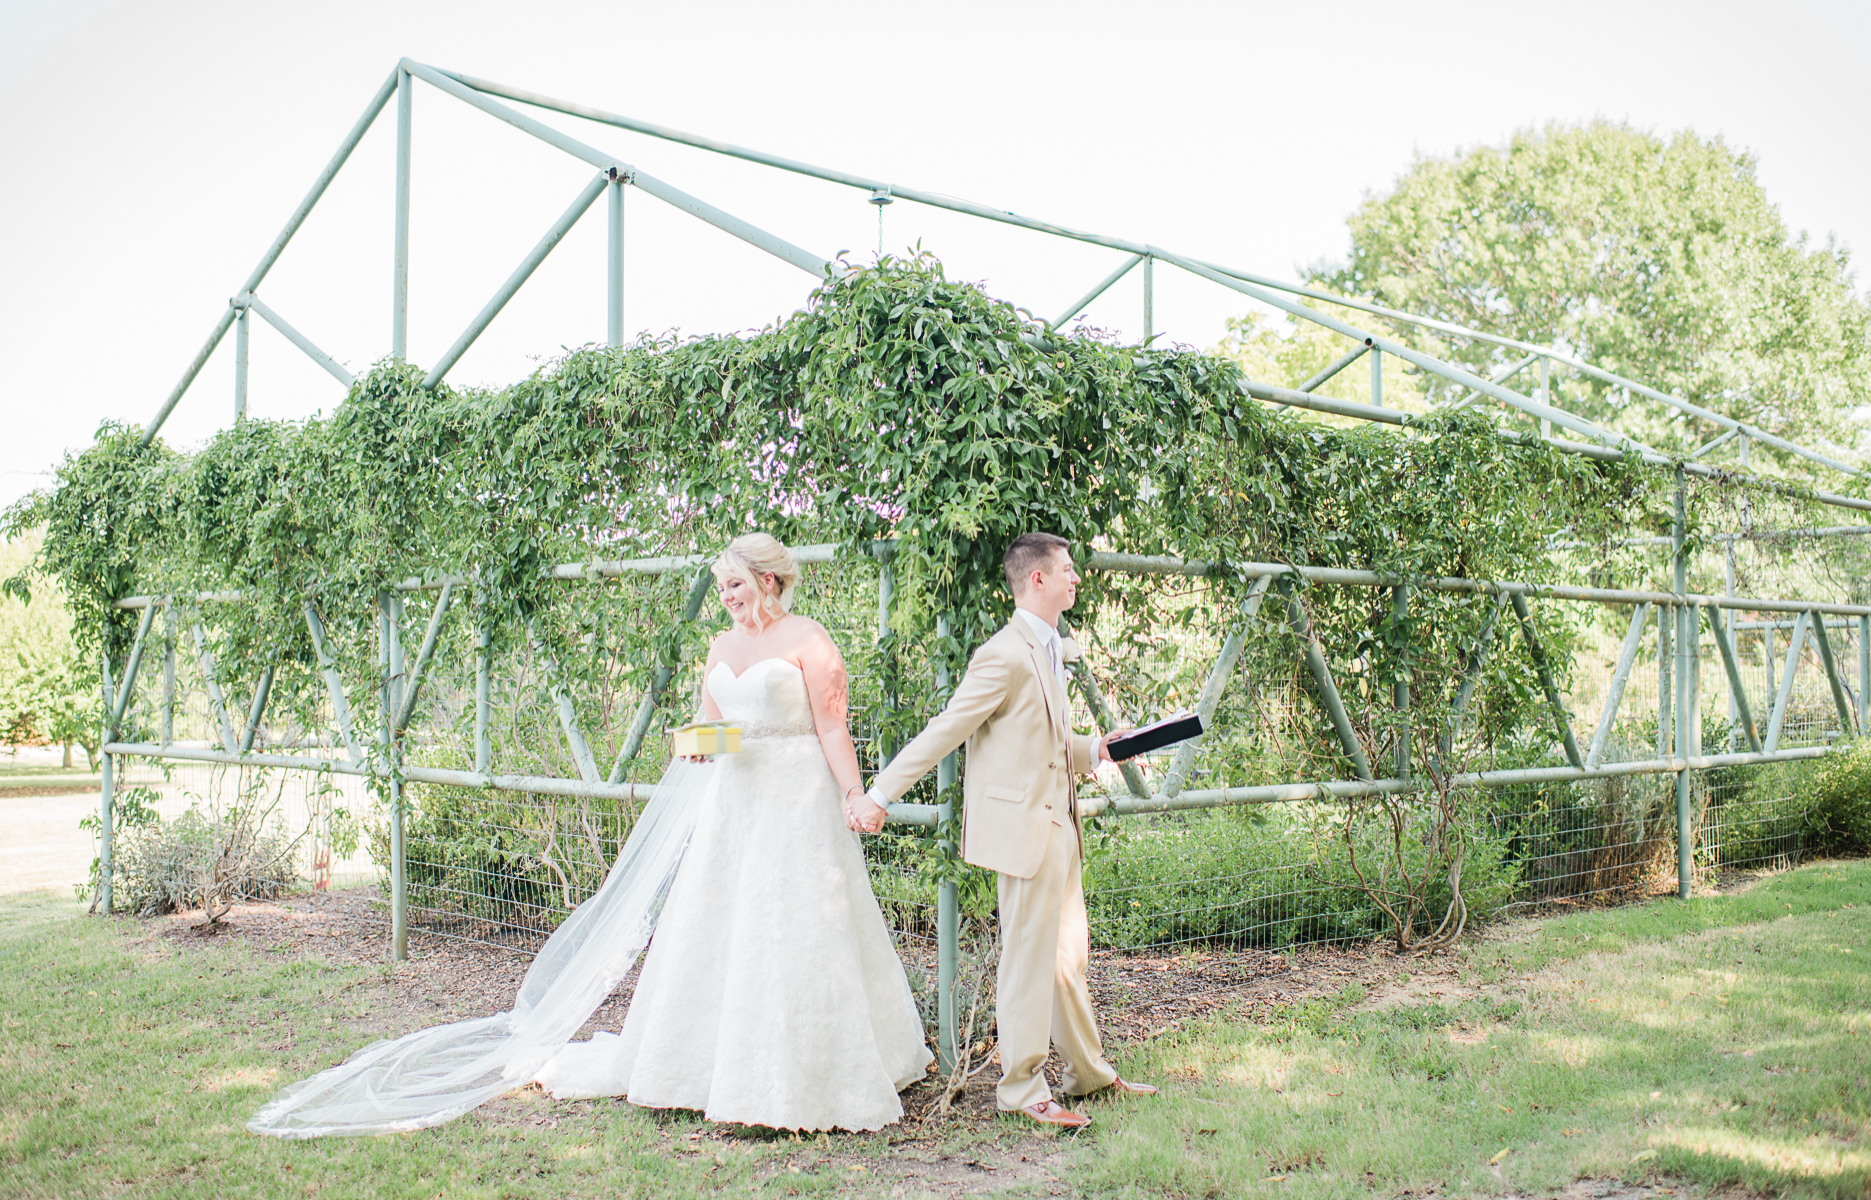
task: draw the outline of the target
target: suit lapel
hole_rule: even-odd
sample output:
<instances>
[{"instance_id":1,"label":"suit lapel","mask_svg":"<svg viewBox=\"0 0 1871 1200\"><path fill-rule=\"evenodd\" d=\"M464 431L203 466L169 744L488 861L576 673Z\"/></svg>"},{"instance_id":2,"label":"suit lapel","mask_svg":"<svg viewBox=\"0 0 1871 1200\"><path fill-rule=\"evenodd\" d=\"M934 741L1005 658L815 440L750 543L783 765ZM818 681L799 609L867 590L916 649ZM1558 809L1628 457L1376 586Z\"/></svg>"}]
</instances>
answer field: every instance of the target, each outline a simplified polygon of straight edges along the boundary
<instances>
[{"instance_id":1,"label":"suit lapel","mask_svg":"<svg viewBox=\"0 0 1871 1200\"><path fill-rule=\"evenodd\" d=\"M1070 722L1067 716L1065 689L1059 686L1059 680L1046 656L1046 648L1027 620L1017 612L1009 624L1027 647L1027 659L1033 663L1033 672L1040 682L1040 698L1046 702L1046 718L1052 726L1054 738L1063 738Z\"/></svg>"}]
</instances>

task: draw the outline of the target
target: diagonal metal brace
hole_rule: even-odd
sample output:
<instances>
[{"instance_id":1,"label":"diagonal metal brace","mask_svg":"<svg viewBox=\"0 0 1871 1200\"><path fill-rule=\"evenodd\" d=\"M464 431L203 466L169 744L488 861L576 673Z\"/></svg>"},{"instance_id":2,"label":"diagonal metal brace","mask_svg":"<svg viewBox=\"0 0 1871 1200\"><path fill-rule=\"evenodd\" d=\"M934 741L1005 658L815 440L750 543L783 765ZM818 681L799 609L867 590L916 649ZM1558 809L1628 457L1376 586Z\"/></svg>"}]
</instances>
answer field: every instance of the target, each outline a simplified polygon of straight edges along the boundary
<instances>
[{"instance_id":1,"label":"diagonal metal brace","mask_svg":"<svg viewBox=\"0 0 1871 1200\"><path fill-rule=\"evenodd\" d=\"M1796 674L1811 621L1811 614L1805 610L1797 614L1789 638L1784 667L1763 743L1765 753L1773 753L1777 750Z\"/></svg>"},{"instance_id":2,"label":"diagonal metal brace","mask_svg":"<svg viewBox=\"0 0 1871 1200\"><path fill-rule=\"evenodd\" d=\"M1762 747L1738 666L1737 657L1728 633L1723 627L1718 606L1703 605L1704 611L1720 655L1741 724L1751 751L1759 753Z\"/></svg>"},{"instance_id":3,"label":"diagonal metal brace","mask_svg":"<svg viewBox=\"0 0 1871 1200\"><path fill-rule=\"evenodd\" d=\"M656 710L675 675L677 664L671 661L658 667L651 686L641 702L625 742L620 749L608 776L608 782L615 785L622 782L626 767L641 749ZM698 572L688 595L676 633L679 640L681 631L696 620L713 581L712 562L705 562Z\"/></svg>"},{"instance_id":4,"label":"diagonal metal brace","mask_svg":"<svg viewBox=\"0 0 1871 1200\"><path fill-rule=\"evenodd\" d=\"M306 623L327 689L335 720L344 739L352 762L361 765L364 760L363 752L355 736L343 682L338 670L335 656L331 651L323 624L312 601L308 599L303 606Z\"/></svg>"},{"instance_id":5,"label":"diagonal metal brace","mask_svg":"<svg viewBox=\"0 0 1871 1200\"><path fill-rule=\"evenodd\" d=\"M1198 701L1196 710L1205 729L1211 726L1222 696L1232 676L1252 622L1257 615L1271 582L1271 577L1261 576L1255 580L1242 606L1242 616L1225 639ZM1162 788L1162 796L1167 799L1178 795L1185 786L1204 735L1185 742L1178 748Z\"/></svg>"},{"instance_id":6,"label":"diagonal metal brace","mask_svg":"<svg viewBox=\"0 0 1871 1200\"><path fill-rule=\"evenodd\" d=\"M563 730L581 778L585 783L597 783L600 779L597 767L588 743L579 726L575 706L563 680L559 662L551 653L538 633L533 618L528 615L526 627L532 646L547 676L549 694L554 699Z\"/></svg>"},{"instance_id":7,"label":"diagonal metal brace","mask_svg":"<svg viewBox=\"0 0 1871 1200\"><path fill-rule=\"evenodd\" d=\"M418 694L435 651L441 626L453 603L454 582L450 581L444 583L425 633L416 661L402 690L401 708L396 715L395 730L399 734L406 728L414 713L418 698Z\"/></svg>"},{"instance_id":8,"label":"diagonal metal brace","mask_svg":"<svg viewBox=\"0 0 1871 1200\"><path fill-rule=\"evenodd\" d=\"M1358 779L1368 781L1374 778L1366 754L1353 728L1309 618L1295 593L1289 577L1282 577L1276 585L1287 606L1289 626L1301 643L1302 654L1313 679L1317 693L1332 723L1343 750L1353 763Z\"/></svg>"},{"instance_id":9,"label":"diagonal metal brace","mask_svg":"<svg viewBox=\"0 0 1871 1200\"><path fill-rule=\"evenodd\" d=\"M1538 673L1569 762L1575 768L1582 768L1584 763L1547 658L1534 628L1529 607L1522 593L1514 592L1510 595L1529 652Z\"/></svg>"},{"instance_id":10,"label":"diagonal metal brace","mask_svg":"<svg viewBox=\"0 0 1871 1200\"><path fill-rule=\"evenodd\" d=\"M209 696L212 711L220 728L224 748L231 752L237 748L238 740L227 711L224 694L216 677L214 659L201 621L195 621L193 628L198 658Z\"/></svg>"},{"instance_id":11,"label":"diagonal metal brace","mask_svg":"<svg viewBox=\"0 0 1871 1200\"><path fill-rule=\"evenodd\" d=\"M123 719L133 692L134 684L143 655L147 637L151 628L157 605L151 604L144 611L123 676L117 687L110 716L110 728L115 731Z\"/></svg>"},{"instance_id":12,"label":"diagonal metal brace","mask_svg":"<svg viewBox=\"0 0 1871 1200\"><path fill-rule=\"evenodd\" d=\"M1815 613L1810 623L1813 636L1821 657L1837 710L1843 735L1850 738L1856 731L1852 713L1852 706L1846 692L1825 626L1824 615Z\"/></svg>"},{"instance_id":13,"label":"diagonal metal brace","mask_svg":"<svg viewBox=\"0 0 1871 1200\"><path fill-rule=\"evenodd\" d=\"M1652 604L1646 601L1638 605L1635 610L1609 686L1603 712L1584 764L1587 769L1596 769L1603 758L1642 641L1646 632Z\"/></svg>"}]
</instances>

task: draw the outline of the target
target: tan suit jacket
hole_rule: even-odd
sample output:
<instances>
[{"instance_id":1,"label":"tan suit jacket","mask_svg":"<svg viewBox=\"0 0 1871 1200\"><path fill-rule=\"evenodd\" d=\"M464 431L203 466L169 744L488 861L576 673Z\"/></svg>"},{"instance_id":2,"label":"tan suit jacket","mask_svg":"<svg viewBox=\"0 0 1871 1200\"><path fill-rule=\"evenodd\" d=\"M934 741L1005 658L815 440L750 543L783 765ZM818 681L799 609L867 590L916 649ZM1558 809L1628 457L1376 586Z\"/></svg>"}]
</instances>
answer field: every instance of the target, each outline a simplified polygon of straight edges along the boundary
<instances>
[{"instance_id":1,"label":"tan suit jacket","mask_svg":"<svg viewBox=\"0 0 1871 1200\"><path fill-rule=\"evenodd\" d=\"M879 773L873 784L893 803L944 757L966 742L961 853L967 863L1021 879L1030 879L1040 870L1053 825L1072 824L1083 856L1082 830L1075 801L1074 773L1088 773L1096 767L1093 737L1071 733L1069 703L1063 686L1049 666L1044 645L1025 620L1017 616L975 652L966 673L944 710ZM1065 642L1067 659L1075 657L1075 645Z\"/></svg>"}]
</instances>

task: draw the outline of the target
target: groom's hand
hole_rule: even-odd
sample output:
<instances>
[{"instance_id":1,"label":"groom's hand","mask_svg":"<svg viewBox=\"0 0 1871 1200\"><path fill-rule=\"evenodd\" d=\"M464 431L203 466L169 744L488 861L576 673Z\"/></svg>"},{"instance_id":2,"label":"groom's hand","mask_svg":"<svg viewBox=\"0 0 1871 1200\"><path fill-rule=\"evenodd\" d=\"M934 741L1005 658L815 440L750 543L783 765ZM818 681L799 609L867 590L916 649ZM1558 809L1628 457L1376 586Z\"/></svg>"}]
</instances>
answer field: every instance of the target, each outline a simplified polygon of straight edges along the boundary
<instances>
[{"instance_id":1,"label":"groom's hand","mask_svg":"<svg viewBox=\"0 0 1871 1200\"><path fill-rule=\"evenodd\" d=\"M874 793L868 792L848 800L845 811L848 828L861 833L876 833L881 831L887 818L886 809L875 800Z\"/></svg>"},{"instance_id":2,"label":"groom's hand","mask_svg":"<svg viewBox=\"0 0 1871 1200\"><path fill-rule=\"evenodd\" d=\"M1125 738L1135 731L1133 727L1128 727L1106 735L1098 742L1098 757L1101 761L1114 764L1117 760L1112 757L1109 748L1109 742L1115 738Z\"/></svg>"}]
</instances>

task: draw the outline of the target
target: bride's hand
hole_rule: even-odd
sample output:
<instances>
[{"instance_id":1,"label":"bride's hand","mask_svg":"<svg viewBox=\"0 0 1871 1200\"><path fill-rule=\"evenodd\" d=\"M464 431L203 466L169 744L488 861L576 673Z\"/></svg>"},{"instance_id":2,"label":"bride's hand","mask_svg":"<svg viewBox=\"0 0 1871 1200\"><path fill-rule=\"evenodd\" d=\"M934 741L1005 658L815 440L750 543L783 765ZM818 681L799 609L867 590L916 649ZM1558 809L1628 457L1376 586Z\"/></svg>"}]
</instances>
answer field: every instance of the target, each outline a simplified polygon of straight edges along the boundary
<instances>
[{"instance_id":1,"label":"bride's hand","mask_svg":"<svg viewBox=\"0 0 1871 1200\"><path fill-rule=\"evenodd\" d=\"M847 826L855 832L866 833L878 833L883 828L887 815L886 810L872 801L867 794L861 794L847 800L845 811Z\"/></svg>"}]
</instances>

